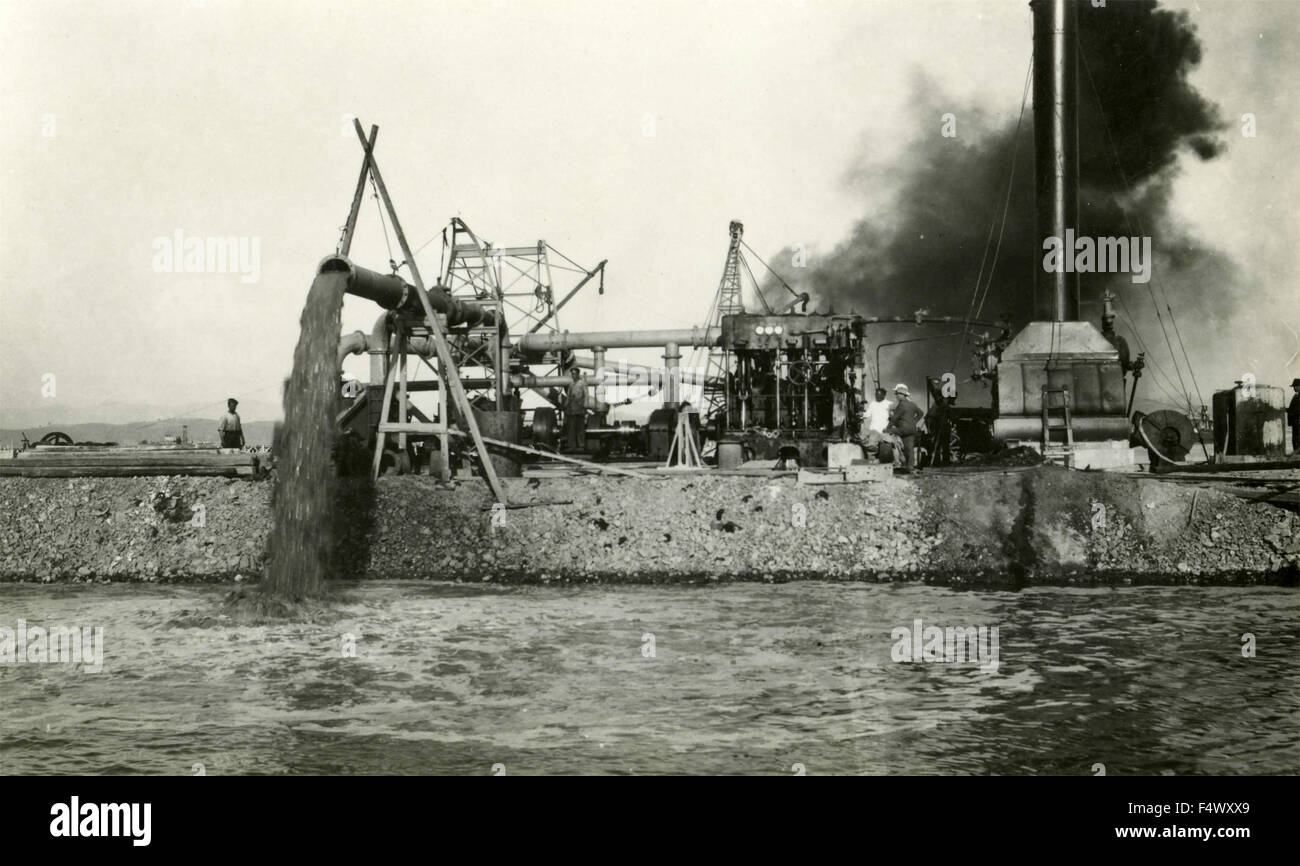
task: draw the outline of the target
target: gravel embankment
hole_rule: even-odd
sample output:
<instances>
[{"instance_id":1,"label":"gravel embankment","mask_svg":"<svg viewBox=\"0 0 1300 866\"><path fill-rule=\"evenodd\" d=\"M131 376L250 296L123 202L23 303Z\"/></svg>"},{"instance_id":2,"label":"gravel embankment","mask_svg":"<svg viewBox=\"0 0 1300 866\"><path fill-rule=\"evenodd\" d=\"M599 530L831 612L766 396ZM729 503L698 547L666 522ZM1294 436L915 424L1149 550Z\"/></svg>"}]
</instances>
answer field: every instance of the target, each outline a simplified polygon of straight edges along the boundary
<instances>
[{"instance_id":1,"label":"gravel embankment","mask_svg":"<svg viewBox=\"0 0 1300 866\"><path fill-rule=\"evenodd\" d=\"M1039 468L964 476L934 475L862 485L799 486L794 480L688 475L651 479L578 477L506 481L513 508L496 513L481 481L460 482L449 490L424 477L383 478L370 495L358 488L347 495L352 515L337 543L345 574L357 577L516 581L605 580L618 582L729 579L917 579L959 585L1011 586L1039 582L1136 581L1294 584L1300 559L1300 518L1271 506L1252 504L1218 492L1130 477ZM0 580L94 580L226 579L260 575L269 527L270 484L223 479L3 479L0 483Z\"/></svg>"},{"instance_id":2,"label":"gravel embankment","mask_svg":"<svg viewBox=\"0 0 1300 866\"><path fill-rule=\"evenodd\" d=\"M252 576L260 569L269 528L270 484L237 479L190 477L158 478L0 478L0 580L113 579L140 580L182 579L201 580Z\"/></svg>"}]
</instances>

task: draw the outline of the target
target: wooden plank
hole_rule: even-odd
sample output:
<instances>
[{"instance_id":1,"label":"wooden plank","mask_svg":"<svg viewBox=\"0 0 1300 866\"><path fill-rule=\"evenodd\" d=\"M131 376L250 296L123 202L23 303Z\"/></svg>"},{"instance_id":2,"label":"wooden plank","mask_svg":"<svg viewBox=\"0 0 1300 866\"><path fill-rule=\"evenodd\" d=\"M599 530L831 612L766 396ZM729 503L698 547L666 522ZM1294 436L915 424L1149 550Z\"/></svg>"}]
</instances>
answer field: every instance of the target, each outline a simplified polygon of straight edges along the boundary
<instances>
[{"instance_id":1,"label":"wooden plank","mask_svg":"<svg viewBox=\"0 0 1300 866\"><path fill-rule=\"evenodd\" d=\"M57 466L17 465L10 461L0 462L0 477L60 478L65 477L139 477L162 476L251 476L256 474L253 465L224 467L204 466Z\"/></svg>"},{"instance_id":2,"label":"wooden plank","mask_svg":"<svg viewBox=\"0 0 1300 866\"><path fill-rule=\"evenodd\" d=\"M16 463L33 466L156 465L162 466L177 465L198 465L227 466L250 465L255 462L255 454L237 455L203 455L113 454L45 455L20 456L13 459Z\"/></svg>"},{"instance_id":3,"label":"wooden plank","mask_svg":"<svg viewBox=\"0 0 1300 866\"><path fill-rule=\"evenodd\" d=\"M37 445L23 453L74 453L155 452L188 454L197 453L237 453L240 449L224 449L213 446L175 445L154 444L150 445Z\"/></svg>"},{"instance_id":4,"label":"wooden plank","mask_svg":"<svg viewBox=\"0 0 1300 866\"><path fill-rule=\"evenodd\" d=\"M843 470L831 470L827 471L807 469L799 469L797 476L798 484L823 485L848 483Z\"/></svg>"},{"instance_id":5,"label":"wooden plank","mask_svg":"<svg viewBox=\"0 0 1300 866\"><path fill-rule=\"evenodd\" d=\"M400 433L422 435L437 435L443 432L445 425L439 423L403 422L386 422L379 425L379 431L385 433Z\"/></svg>"},{"instance_id":6,"label":"wooden plank","mask_svg":"<svg viewBox=\"0 0 1300 866\"><path fill-rule=\"evenodd\" d=\"M645 475L608 464L601 464L570 457L488 437L481 437L484 442L498 446L554 460L584 467L596 471L645 479ZM469 435L463 431L456 429L449 431L455 435L464 436ZM485 459L480 462L490 463L490 459Z\"/></svg>"}]
</instances>

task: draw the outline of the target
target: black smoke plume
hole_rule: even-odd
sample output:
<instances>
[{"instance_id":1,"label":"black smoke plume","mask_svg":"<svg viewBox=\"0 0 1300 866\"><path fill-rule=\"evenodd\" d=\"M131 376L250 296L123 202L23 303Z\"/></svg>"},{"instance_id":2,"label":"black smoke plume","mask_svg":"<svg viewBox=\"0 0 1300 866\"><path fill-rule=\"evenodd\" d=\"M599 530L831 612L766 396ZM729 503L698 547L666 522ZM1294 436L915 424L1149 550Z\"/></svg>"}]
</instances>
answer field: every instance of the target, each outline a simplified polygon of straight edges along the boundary
<instances>
[{"instance_id":1,"label":"black smoke plume","mask_svg":"<svg viewBox=\"0 0 1300 866\"><path fill-rule=\"evenodd\" d=\"M812 293L817 308L874 315L907 315L922 307L937 315L966 315L987 244L990 248L984 278L988 288L980 319L1008 318L1016 332L1031 315L1034 272L1043 254L1034 238L1032 105L1027 105L1017 133L1017 119L984 134L974 133L985 116L977 107L957 107L926 79L916 80L916 126L903 163L887 167L897 190L890 206L858 221L847 240L803 270L784 269L785 280ZM1152 236L1156 257L1153 284L1163 312L1166 291L1186 338L1190 322L1232 315L1223 295L1198 290L1185 278L1194 272L1197 283L1226 284L1232 279L1233 265L1171 224L1168 205L1180 151L1208 160L1221 153L1224 124L1217 109L1189 84L1188 76L1202 58L1195 27L1185 13L1166 10L1151 1L1079 5L1080 68L1079 72L1080 234L1094 236ZM1122 295L1120 331L1125 334L1128 313L1160 369L1148 369L1143 391L1169 402L1158 386L1181 391L1146 287L1123 275L1082 275L1080 317L1098 322L1103 288ZM884 350L879 374L888 389L897 380L910 381L914 392L925 376L953 370L961 381L970 375L970 355L952 338ZM876 343L922 335L913 326L875 327L871 339ZM1009 205L993 277L988 274L1011 174ZM973 384L961 388L961 404L987 404L988 396ZM1031 47L1027 32L1023 62L1008 62L1006 74L1024 79ZM946 138L939 133L946 111L958 116L958 137ZM881 175L879 167L855 166L856 174ZM1143 348L1129 335L1135 353Z\"/></svg>"}]
</instances>

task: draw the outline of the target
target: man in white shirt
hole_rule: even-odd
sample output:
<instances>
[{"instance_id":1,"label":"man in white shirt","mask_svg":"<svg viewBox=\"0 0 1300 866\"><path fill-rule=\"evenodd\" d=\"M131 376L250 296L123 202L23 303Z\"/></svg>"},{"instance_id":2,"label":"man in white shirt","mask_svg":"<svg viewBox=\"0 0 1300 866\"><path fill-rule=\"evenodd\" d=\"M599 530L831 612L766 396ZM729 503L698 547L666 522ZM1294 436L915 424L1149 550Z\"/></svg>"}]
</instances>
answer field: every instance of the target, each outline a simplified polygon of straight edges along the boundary
<instances>
[{"instance_id":1,"label":"man in white shirt","mask_svg":"<svg viewBox=\"0 0 1300 866\"><path fill-rule=\"evenodd\" d=\"M888 424L893 405L886 399L887 393L884 389L877 388L875 392L875 400L868 402L863 411L861 435L864 442L870 447L877 445Z\"/></svg>"}]
</instances>

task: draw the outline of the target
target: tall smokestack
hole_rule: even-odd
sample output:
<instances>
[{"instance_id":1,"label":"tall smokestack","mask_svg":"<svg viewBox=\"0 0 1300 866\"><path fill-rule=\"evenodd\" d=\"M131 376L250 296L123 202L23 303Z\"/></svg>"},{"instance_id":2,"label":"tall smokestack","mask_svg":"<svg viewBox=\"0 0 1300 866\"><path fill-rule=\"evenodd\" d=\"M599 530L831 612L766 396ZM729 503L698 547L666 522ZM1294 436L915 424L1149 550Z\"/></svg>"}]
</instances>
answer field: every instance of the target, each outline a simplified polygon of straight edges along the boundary
<instances>
[{"instance_id":1,"label":"tall smokestack","mask_svg":"<svg viewBox=\"0 0 1300 866\"><path fill-rule=\"evenodd\" d=\"M1034 21L1033 98L1035 145L1036 235L1038 243L1034 281L1034 321L1074 321L1078 319L1078 274L1073 272L1046 272L1041 263L1045 252L1041 243L1048 237L1056 237L1065 245L1067 231L1078 227L1077 40L1077 11L1075 0L1031 0ZM1063 255L1072 256L1074 251L1066 246Z\"/></svg>"}]
</instances>

